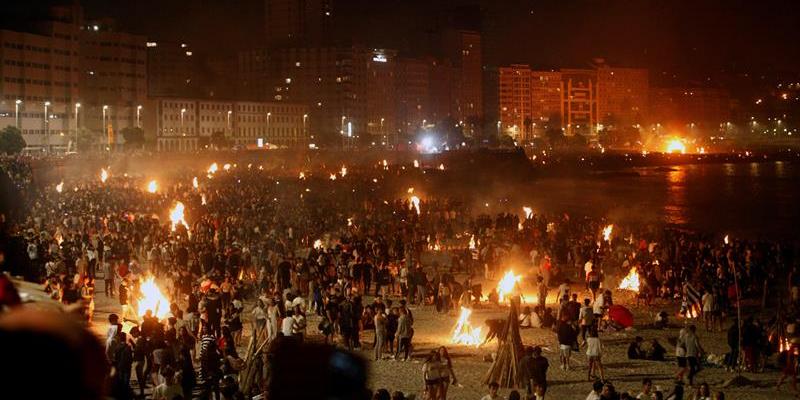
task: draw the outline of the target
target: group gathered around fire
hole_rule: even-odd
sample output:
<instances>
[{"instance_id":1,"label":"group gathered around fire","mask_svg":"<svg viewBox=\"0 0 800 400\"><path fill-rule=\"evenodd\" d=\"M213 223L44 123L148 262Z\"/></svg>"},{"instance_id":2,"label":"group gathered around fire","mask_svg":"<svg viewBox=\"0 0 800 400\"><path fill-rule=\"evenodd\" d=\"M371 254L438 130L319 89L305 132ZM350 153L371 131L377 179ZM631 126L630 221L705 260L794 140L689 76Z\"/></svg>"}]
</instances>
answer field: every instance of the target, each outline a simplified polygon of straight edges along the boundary
<instances>
[{"instance_id":1,"label":"group gathered around fire","mask_svg":"<svg viewBox=\"0 0 800 400\"><path fill-rule=\"evenodd\" d=\"M445 399L458 383L458 362L443 344L421 351L415 348L415 316L425 312L458 315L459 309L508 308L509 298L519 299L519 329L552 329L552 341L524 344L517 369L518 383L508 398L545 398L548 388L549 348L558 354L559 368L587 380L587 399L724 399L724 395L702 382L702 369L716 367L756 373L776 367L795 392L800 334L797 328L800 273L794 247L783 243L747 240L564 214L546 214L511 206L491 213L472 199L436 195L434 188L411 188L407 181L425 176L423 168L378 163L372 166L269 173L253 163L217 164L207 170L181 171L159 179L158 188L148 187L149 178L119 173L113 167L80 179L41 184L26 171L31 160L3 158L2 167L26 199L26 211L3 222L9 237L22 238L27 261L19 275L42 284L52 299L67 306L79 304L87 325L109 324L103 337L110 396L117 399L270 398L282 345L321 342L377 362L420 362L419 393L401 393L388 388L368 392L372 399ZM674 387L658 390L648 378L628 392L618 392L603 359L605 335L631 328L634 321L619 299L646 306L653 319L637 323L636 328L660 329L681 328L677 338L643 340L639 335L629 344L627 358L657 362L675 359ZM702 330L727 332L728 353L713 357L705 351L697 332ZM479 343L487 351L505 338L504 320L489 320ZM769 319L743 311L738 325L737 309L743 301L780 310ZM511 267L519 280L507 294L496 284ZM485 382L486 400L500 399L498 382ZM117 311L93 316L101 300ZM297 398L303 398L303 387L296 387Z\"/></svg>"}]
</instances>

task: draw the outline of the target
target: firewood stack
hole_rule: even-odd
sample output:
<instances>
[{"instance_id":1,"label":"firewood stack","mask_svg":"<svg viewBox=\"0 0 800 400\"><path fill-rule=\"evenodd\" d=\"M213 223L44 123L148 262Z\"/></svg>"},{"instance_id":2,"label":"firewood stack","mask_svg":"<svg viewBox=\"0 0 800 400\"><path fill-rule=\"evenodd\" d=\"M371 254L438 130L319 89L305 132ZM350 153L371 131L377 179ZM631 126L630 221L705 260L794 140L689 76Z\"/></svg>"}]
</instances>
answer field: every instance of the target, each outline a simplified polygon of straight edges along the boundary
<instances>
[{"instance_id":1,"label":"firewood stack","mask_svg":"<svg viewBox=\"0 0 800 400\"><path fill-rule=\"evenodd\" d=\"M519 329L519 314L520 296L511 297L509 313L505 328L498 338L498 347L497 354L489 370L484 379L484 384L488 385L493 382L498 383L501 388L514 388L519 387L519 367L521 358L524 354L524 350Z\"/></svg>"},{"instance_id":2,"label":"firewood stack","mask_svg":"<svg viewBox=\"0 0 800 400\"><path fill-rule=\"evenodd\" d=\"M267 335L267 331L266 326L259 330L253 323L253 334L250 339L247 352L245 358L245 365L239 373L239 385L242 393L249 394L253 388L259 384L258 379L261 372L257 361L265 350L267 349L270 341Z\"/></svg>"}]
</instances>

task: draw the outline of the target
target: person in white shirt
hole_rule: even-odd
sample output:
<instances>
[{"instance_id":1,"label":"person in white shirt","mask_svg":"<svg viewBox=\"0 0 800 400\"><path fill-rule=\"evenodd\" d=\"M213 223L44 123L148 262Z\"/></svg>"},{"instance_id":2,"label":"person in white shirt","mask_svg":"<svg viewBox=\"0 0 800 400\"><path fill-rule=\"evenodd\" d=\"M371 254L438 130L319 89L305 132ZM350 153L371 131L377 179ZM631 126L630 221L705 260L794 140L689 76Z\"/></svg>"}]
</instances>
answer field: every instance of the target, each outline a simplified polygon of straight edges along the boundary
<instances>
[{"instance_id":1,"label":"person in white shirt","mask_svg":"<svg viewBox=\"0 0 800 400\"><path fill-rule=\"evenodd\" d=\"M498 394L499 387L499 384L495 382L493 382L489 384L489 394L488 394L481 398L481 400L499 400L503 398Z\"/></svg>"},{"instance_id":2,"label":"person in white shirt","mask_svg":"<svg viewBox=\"0 0 800 400\"><path fill-rule=\"evenodd\" d=\"M300 306L296 306L294 309L294 312L292 316L292 324L291 329L292 335L302 341L304 337L306 332L306 328L307 324L306 319Z\"/></svg>"},{"instance_id":3,"label":"person in white shirt","mask_svg":"<svg viewBox=\"0 0 800 400\"><path fill-rule=\"evenodd\" d=\"M285 337L289 337L293 336L292 328L294 324L293 314L289 311L287 311L287 316L282 319L281 328L282 333Z\"/></svg>"},{"instance_id":4,"label":"person in white shirt","mask_svg":"<svg viewBox=\"0 0 800 400\"><path fill-rule=\"evenodd\" d=\"M707 290L701 297L703 317L705 325L706 331L711 331L713 327L714 321L714 308L715 298L714 294Z\"/></svg>"},{"instance_id":5,"label":"person in white shirt","mask_svg":"<svg viewBox=\"0 0 800 400\"><path fill-rule=\"evenodd\" d=\"M604 386L603 382L599 380L595 380L592 386L593 388L591 392L587 395L586 400L600 400L602 391Z\"/></svg>"},{"instance_id":6,"label":"person in white shirt","mask_svg":"<svg viewBox=\"0 0 800 400\"><path fill-rule=\"evenodd\" d=\"M648 378L644 378L642 382L642 391L637 395L636 399L641 400L655 400L655 395L652 391L652 380Z\"/></svg>"}]
</instances>

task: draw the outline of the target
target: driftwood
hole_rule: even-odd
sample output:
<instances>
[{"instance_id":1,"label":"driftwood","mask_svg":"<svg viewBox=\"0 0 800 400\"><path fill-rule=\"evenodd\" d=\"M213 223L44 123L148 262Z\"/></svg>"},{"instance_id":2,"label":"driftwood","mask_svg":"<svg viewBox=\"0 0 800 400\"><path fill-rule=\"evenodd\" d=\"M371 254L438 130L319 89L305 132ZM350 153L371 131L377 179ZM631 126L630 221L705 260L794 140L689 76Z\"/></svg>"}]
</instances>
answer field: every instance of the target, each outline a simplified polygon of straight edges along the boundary
<instances>
[{"instance_id":1,"label":"driftwood","mask_svg":"<svg viewBox=\"0 0 800 400\"><path fill-rule=\"evenodd\" d=\"M498 383L501 388L515 388L519 386L519 369L520 361L523 355L523 347L519 329L519 309L520 299L518 296L511 299L510 304L509 315L504 329L498 337L498 347L497 354L483 381L487 385L494 382Z\"/></svg>"}]
</instances>

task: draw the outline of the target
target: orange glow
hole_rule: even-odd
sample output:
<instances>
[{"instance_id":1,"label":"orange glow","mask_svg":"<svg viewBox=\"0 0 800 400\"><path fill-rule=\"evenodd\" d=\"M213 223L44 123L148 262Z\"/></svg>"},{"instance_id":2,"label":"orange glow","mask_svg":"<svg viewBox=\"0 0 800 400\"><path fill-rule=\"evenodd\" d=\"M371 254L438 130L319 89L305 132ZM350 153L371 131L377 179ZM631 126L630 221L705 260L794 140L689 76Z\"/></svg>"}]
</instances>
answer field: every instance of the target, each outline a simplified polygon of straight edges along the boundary
<instances>
[{"instance_id":1,"label":"orange glow","mask_svg":"<svg viewBox=\"0 0 800 400\"><path fill-rule=\"evenodd\" d=\"M461 308L460 315L453 332L451 340L452 344L461 344L473 346L478 346L482 343L480 337L481 331L481 327L473 328L469 320L472 310L462 307Z\"/></svg>"},{"instance_id":2,"label":"orange glow","mask_svg":"<svg viewBox=\"0 0 800 400\"><path fill-rule=\"evenodd\" d=\"M102 168L101 171L100 175L100 179L102 183L105 183L109 177L109 174L105 168Z\"/></svg>"},{"instance_id":3,"label":"orange glow","mask_svg":"<svg viewBox=\"0 0 800 400\"><path fill-rule=\"evenodd\" d=\"M612 224L608 224L603 230L603 237L605 241L610 242L613 229L614 225Z\"/></svg>"},{"instance_id":4,"label":"orange glow","mask_svg":"<svg viewBox=\"0 0 800 400\"><path fill-rule=\"evenodd\" d=\"M55 186L55 188L58 193L62 193L63 189L64 183L62 180L60 183Z\"/></svg>"},{"instance_id":5,"label":"orange glow","mask_svg":"<svg viewBox=\"0 0 800 400\"><path fill-rule=\"evenodd\" d=\"M509 270L498 283L497 289L499 300L499 302L503 302L505 298L511 294L515 287L517 287L522 277L519 275L514 275L513 271Z\"/></svg>"},{"instance_id":6,"label":"orange glow","mask_svg":"<svg viewBox=\"0 0 800 400\"><path fill-rule=\"evenodd\" d=\"M152 180L148 183L147 190L150 193L156 193L158 190L158 185L156 180Z\"/></svg>"},{"instance_id":7,"label":"orange glow","mask_svg":"<svg viewBox=\"0 0 800 400\"><path fill-rule=\"evenodd\" d=\"M192 181L192 185L194 189L198 189L199 185L197 177L194 177Z\"/></svg>"},{"instance_id":8,"label":"orange glow","mask_svg":"<svg viewBox=\"0 0 800 400\"><path fill-rule=\"evenodd\" d=\"M178 201L173 209L171 209L169 214L171 223L171 229L174 233L178 224L183 225L188 231L189 227L184 217L185 206L182 202Z\"/></svg>"},{"instance_id":9,"label":"orange glow","mask_svg":"<svg viewBox=\"0 0 800 400\"><path fill-rule=\"evenodd\" d=\"M165 318L170 311L169 308L170 302L162 293L156 284L152 275L140 282L140 298L137 312L140 317L145 315L146 310L151 310L154 316L156 316L159 320Z\"/></svg>"},{"instance_id":10,"label":"orange glow","mask_svg":"<svg viewBox=\"0 0 800 400\"><path fill-rule=\"evenodd\" d=\"M420 216L420 201L419 197L415 196L411 196L410 201L409 208L411 209L415 209L418 216L419 214Z\"/></svg>"},{"instance_id":11,"label":"orange glow","mask_svg":"<svg viewBox=\"0 0 800 400\"><path fill-rule=\"evenodd\" d=\"M218 170L218 166L216 162L211 164L207 171L208 174L212 174L217 172Z\"/></svg>"},{"instance_id":12,"label":"orange glow","mask_svg":"<svg viewBox=\"0 0 800 400\"><path fill-rule=\"evenodd\" d=\"M532 208L527 206L524 206L522 207L525 214L525 219L531 219L533 214L533 212Z\"/></svg>"},{"instance_id":13,"label":"orange glow","mask_svg":"<svg viewBox=\"0 0 800 400\"><path fill-rule=\"evenodd\" d=\"M675 138L668 141L666 147L666 153L677 153L686 154L686 146L683 140Z\"/></svg>"},{"instance_id":14,"label":"orange glow","mask_svg":"<svg viewBox=\"0 0 800 400\"><path fill-rule=\"evenodd\" d=\"M618 288L622 290L629 290L638 293L640 289L640 279L635 267L630 269L630 270L627 276L622 279Z\"/></svg>"}]
</instances>

